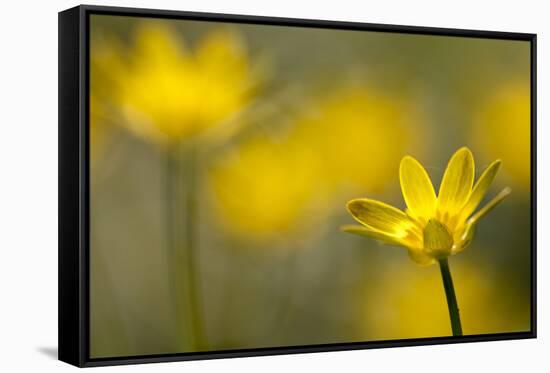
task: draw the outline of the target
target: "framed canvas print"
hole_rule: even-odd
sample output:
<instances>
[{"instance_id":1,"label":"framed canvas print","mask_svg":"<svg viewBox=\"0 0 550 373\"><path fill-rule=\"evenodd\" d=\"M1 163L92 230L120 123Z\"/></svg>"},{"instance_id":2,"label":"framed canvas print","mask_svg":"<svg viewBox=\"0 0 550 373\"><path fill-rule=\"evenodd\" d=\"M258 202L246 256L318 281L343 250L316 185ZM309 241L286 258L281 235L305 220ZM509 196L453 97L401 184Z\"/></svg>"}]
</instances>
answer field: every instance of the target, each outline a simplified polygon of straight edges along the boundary
<instances>
[{"instance_id":1,"label":"framed canvas print","mask_svg":"<svg viewBox=\"0 0 550 373\"><path fill-rule=\"evenodd\" d=\"M88 6L80 6L59 13L59 359L73 365L88 366L528 338L536 337L536 152L536 35L528 34Z\"/></svg>"}]
</instances>

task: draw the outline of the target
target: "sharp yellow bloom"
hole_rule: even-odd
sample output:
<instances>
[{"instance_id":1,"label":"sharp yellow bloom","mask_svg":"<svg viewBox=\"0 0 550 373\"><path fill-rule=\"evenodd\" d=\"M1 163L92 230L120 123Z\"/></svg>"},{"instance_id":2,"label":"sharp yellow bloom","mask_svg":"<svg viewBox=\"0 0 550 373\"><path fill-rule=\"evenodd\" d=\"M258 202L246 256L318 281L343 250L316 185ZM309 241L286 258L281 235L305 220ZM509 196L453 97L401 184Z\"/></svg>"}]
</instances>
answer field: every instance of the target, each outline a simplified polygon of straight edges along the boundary
<instances>
[{"instance_id":1,"label":"sharp yellow bloom","mask_svg":"<svg viewBox=\"0 0 550 373\"><path fill-rule=\"evenodd\" d=\"M421 265L429 265L465 249L472 240L477 222L490 211L510 193L510 188L506 188L483 207L474 213L495 177L502 161L497 160L490 164L474 184L475 171L473 154L464 146L451 157L445 172L437 196L427 171L417 160L410 156L405 156L400 162L400 183L407 210L403 211L382 202L366 198L350 200L347 205L348 210L361 225L343 226L344 231L373 238L388 244L405 247L414 261Z\"/></svg>"}]
</instances>

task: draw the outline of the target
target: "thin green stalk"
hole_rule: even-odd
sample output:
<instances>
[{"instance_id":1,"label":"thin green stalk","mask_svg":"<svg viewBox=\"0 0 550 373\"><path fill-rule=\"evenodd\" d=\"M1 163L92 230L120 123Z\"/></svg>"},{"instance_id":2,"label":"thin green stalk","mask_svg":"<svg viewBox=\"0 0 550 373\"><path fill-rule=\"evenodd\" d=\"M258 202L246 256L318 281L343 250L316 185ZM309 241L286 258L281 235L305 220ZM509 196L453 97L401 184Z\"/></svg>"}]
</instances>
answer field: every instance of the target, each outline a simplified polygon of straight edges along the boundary
<instances>
[{"instance_id":1,"label":"thin green stalk","mask_svg":"<svg viewBox=\"0 0 550 373\"><path fill-rule=\"evenodd\" d=\"M199 265L196 251L198 246L196 223L198 210L196 201L197 195L196 174L198 170L196 163L195 150L189 146L185 147L180 144L174 144L166 149L165 167L166 181L166 192L167 236L168 242L172 293L177 320L178 338L181 342L180 349L196 351L205 348L206 343L203 332L202 313L200 297L200 282L198 270Z\"/></svg>"},{"instance_id":2,"label":"thin green stalk","mask_svg":"<svg viewBox=\"0 0 550 373\"><path fill-rule=\"evenodd\" d=\"M185 226L183 247L185 258L183 265L188 294L190 323L192 330L194 350L201 350L206 348L206 337L204 332L204 328L202 314L201 286L199 269L200 265L198 253L198 230L197 223L199 218L198 213L198 177L199 169L198 164L197 149L192 143L184 151L184 178L183 182L184 204L185 209L180 211L185 214L184 222Z\"/></svg>"},{"instance_id":3,"label":"thin green stalk","mask_svg":"<svg viewBox=\"0 0 550 373\"><path fill-rule=\"evenodd\" d=\"M446 296L450 318L453 336L461 336L463 335L461 323L457 301L452 279L447 257L443 259L439 260L440 269Z\"/></svg>"},{"instance_id":4,"label":"thin green stalk","mask_svg":"<svg viewBox=\"0 0 550 373\"><path fill-rule=\"evenodd\" d=\"M182 256L179 249L180 245L179 228L180 224L178 217L177 211L180 205L179 200L179 177L178 153L176 145L171 145L165 149L164 158L164 181L165 193L164 197L166 220L165 218L166 235L168 254L168 263L170 286L170 292L173 302L174 311L176 316L175 321L177 333L178 349L185 351L190 343L186 339L186 323L182 315L185 309L185 298L181 288L182 279L178 264L182 261Z\"/></svg>"}]
</instances>

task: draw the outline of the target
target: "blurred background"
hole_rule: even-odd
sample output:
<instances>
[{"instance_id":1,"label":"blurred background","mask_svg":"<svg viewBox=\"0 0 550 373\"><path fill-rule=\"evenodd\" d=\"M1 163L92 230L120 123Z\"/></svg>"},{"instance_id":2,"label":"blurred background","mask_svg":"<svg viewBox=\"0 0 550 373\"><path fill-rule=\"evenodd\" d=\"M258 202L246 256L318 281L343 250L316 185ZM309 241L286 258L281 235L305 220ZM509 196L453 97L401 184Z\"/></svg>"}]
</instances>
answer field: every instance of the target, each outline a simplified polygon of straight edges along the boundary
<instances>
[{"instance_id":1,"label":"blurred background","mask_svg":"<svg viewBox=\"0 0 550 373\"><path fill-rule=\"evenodd\" d=\"M404 249L380 245L372 240L340 232L340 226L354 222L344 207L349 198L371 197L404 208L398 177L399 160L408 153L422 162L437 188L449 158L460 146L468 146L475 156L477 177L495 158L504 161L487 198L509 185L513 192L495 211L480 222L474 242L465 252L450 259L465 335L530 330L530 55L529 42L369 32L91 15L90 33L90 152L91 164L90 287L91 357L102 357L446 336L451 334L444 291L437 266L422 268L411 261Z\"/></svg>"}]
</instances>

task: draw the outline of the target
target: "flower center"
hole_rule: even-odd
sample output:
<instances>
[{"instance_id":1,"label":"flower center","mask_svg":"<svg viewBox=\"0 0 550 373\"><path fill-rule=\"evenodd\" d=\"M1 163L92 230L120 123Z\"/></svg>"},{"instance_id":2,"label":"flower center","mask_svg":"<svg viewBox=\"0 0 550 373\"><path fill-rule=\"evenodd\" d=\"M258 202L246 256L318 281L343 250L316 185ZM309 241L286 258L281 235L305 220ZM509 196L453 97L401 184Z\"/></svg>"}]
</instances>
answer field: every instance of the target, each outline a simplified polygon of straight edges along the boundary
<instances>
[{"instance_id":1,"label":"flower center","mask_svg":"<svg viewBox=\"0 0 550 373\"><path fill-rule=\"evenodd\" d=\"M453 237L445 225L434 219L430 219L424 229L423 233L424 249L427 254L437 259L443 259L450 255L453 244Z\"/></svg>"}]
</instances>

